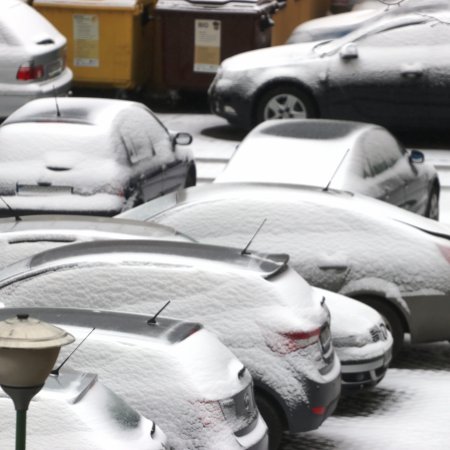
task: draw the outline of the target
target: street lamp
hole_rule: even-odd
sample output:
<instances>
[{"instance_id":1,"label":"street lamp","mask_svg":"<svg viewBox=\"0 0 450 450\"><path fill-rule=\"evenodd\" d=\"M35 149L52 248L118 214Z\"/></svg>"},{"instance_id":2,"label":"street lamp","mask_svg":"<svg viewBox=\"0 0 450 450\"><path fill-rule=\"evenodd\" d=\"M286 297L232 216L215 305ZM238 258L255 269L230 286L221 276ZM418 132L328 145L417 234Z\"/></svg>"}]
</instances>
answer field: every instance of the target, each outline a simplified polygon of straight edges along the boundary
<instances>
[{"instance_id":1,"label":"street lamp","mask_svg":"<svg viewBox=\"0 0 450 450\"><path fill-rule=\"evenodd\" d=\"M17 316L0 322L0 384L2 388L13 400L16 412L16 450L25 450L26 440L26 413L31 399L37 394L44 384L56 361L61 347L74 341L74 337L61 329L52 325L30 317L26 314L18 314Z\"/></svg>"}]
</instances>

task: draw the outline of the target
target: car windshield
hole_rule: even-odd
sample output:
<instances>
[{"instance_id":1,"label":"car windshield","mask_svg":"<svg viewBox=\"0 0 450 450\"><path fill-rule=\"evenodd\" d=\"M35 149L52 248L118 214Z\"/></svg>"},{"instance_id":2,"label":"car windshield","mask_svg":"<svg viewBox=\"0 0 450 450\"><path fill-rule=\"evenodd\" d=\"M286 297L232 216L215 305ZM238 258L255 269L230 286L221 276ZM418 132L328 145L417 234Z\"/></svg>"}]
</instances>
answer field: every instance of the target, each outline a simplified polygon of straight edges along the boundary
<instances>
[{"instance_id":1,"label":"car windshield","mask_svg":"<svg viewBox=\"0 0 450 450\"><path fill-rule=\"evenodd\" d=\"M403 27L419 24L431 20L431 18L417 14L413 16L409 15L402 16L387 20L384 16L378 20L362 26L350 33L340 38L329 41L323 41L318 43L314 48L314 52L318 54L322 57L332 55L338 52L345 44L358 41L368 36Z\"/></svg>"}]
</instances>

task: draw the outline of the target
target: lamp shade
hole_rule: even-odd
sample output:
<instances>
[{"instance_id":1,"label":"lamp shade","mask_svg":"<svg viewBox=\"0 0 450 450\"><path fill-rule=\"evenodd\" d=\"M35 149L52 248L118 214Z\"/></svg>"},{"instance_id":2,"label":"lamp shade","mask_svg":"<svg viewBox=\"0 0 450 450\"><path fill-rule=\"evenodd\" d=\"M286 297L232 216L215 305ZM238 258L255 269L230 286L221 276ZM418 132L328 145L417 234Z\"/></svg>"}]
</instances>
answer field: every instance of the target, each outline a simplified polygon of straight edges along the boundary
<instances>
[{"instance_id":1,"label":"lamp shade","mask_svg":"<svg viewBox=\"0 0 450 450\"><path fill-rule=\"evenodd\" d=\"M38 386L43 385L57 358L61 347L74 341L74 337L60 328L23 314L0 322L0 385L12 387L25 387Z\"/></svg>"}]
</instances>

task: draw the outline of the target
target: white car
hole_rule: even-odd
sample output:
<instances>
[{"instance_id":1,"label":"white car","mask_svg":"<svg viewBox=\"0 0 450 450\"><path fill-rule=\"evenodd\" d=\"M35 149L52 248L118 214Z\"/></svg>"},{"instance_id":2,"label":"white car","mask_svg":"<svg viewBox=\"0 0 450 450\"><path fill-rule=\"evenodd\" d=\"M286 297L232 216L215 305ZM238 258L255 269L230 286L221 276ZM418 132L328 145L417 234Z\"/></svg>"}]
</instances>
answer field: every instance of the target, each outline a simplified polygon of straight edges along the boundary
<instances>
[{"instance_id":1,"label":"white car","mask_svg":"<svg viewBox=\"0 0 450 450\"><path fill-rule=\"evenodd\" d=\"M394 338L394 355L401 349L404 333L409 333L413 342L429 342L450 339L448 320L450 310L450 228L441 223L374 199L346 192L288 185L278 185L258 183L219 183L184 190L161 201L150 202L122 216L150 221L171 226L203 242L239 246L248 241L265 219L264 224L252 243L251 249L290 253L290 264L312 285L343 294L374 307L387 319Z\"/></svg>"},{"instance_id":2,"label":"white car","mask_svg":"<svg viewBox=\"0 0 450 450\"><path fill-rule=\"evenodd\" d=\"M41 391L31 400L27 414L27 449L34 450L71 448L79 450L158 450L167 450L169 446L166 436L157 424L144 417L135 409L128 404L129 398L120 397L98 380L98 376L91 373L65 371L57 375L50 375ZM2 419L2 426L0 430L0 449L14 448L15 416L12 400L0 389L0 415ZM11 312L6 310L0 310L1 321L15 315Z\"/></svg>"},{"instance_id":3,"label":"white car","mask_svg":"<svg viewBox=\"0 0 450 450\"><path fill-rule=\"evenodd\" d=\"M0 204L0 216L45 213L85 214L96 215L113 215L132 206L180 188L196 185L196 167L191 152L180 147L193 141L191 134L170 132L147 107L141 103L116 99L68 98L57 99L39 99L28 103L9 116L0 127L0 194L3 200Z\"/></svg>"},{"instance_id":4,"label":"white car","mask_svg":"<svg viewBox=\"0 0 450 450\"><path fill-rule=\"evenodd\" d=\"M90 307L144 313L157 312L169 299L172 303L166 313L181 319L199 321L218 336L248 368L254 379L257 404L269 427L269 439L273 448L277 446L284 428L294 432L316 429L333 411L339 398L341 386L339 359L335 356L329 329L329 313L323 293L311 290L309 285L287 265L288 255L265 255L245 252L240 249L203 245L194 243L142 240L113 240L81 243L63 246L37 254L9 266L0 271L0 302L7 306ZM160 423L168 433L167 423Z\"/></svg>"},{"instance_id":5,"label":"white car","mask_svg":"<svg viewBox=\"0 0 450 450\"><path fill-rule=\"evenodd\" d=\"M440 183L437 172L433 165L425 162L424 154L416 150L408 150L386 129L377 125L347 121L316 119L286 119L263 122L252 130L238 147L222 173L216 178L215 182L253 182L276 183L317 186L326 189L338 189L370 196L437 220L439 216Z\"/></svg>"},{"instance_id":6,"label":"white car","mask_svg":"<svg viewBox=\"0 0 450 450\"><path fill-rule=\"evenodd\" d=\"M18 108L31 100L42 97L65 96L69 92L73 77L72 72L66 65L66 39L61 33L33 8L19 0L1 0L0 5L0 117L6 117Z\"/></svg>"},{"instance_id":7,"label":"white car","mask_svg":"<svg viewBox=\"0 0 450 450\"><path fill-rule=\"evenodd\" d=\"M267 427L256 407L252 387L252 380L248 370L216 337L199 324L160 317L155 310L148 308L149 315L143 315L84 309L56 308L8 308L0 311L3 318L25 311L33 317L59 326L76 337L76 342L62 349L53 373L64 374L67 367L83 370L95 371L101 379L132 406L145 415L154 418L168 436L171 447L177 450L244 450L267 450ZM117 412L117 419L132 427L137 419L125 410ZM63 362L79 343L89 336L67 361ZM135 448L130 436L126 450Z\"/></svg>"}]
</instances>

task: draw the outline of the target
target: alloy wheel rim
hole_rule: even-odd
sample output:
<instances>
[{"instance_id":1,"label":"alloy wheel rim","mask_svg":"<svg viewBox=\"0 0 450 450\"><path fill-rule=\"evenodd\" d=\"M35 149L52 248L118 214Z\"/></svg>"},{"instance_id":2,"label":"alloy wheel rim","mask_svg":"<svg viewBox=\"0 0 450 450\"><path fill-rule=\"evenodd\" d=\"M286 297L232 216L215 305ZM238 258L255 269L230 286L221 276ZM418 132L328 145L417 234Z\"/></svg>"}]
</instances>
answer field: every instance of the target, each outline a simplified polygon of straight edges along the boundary
<instances>
[{"instance_id":1,"label":"alloy wheel rim","mask_svg":"<svg viewBox=\"0 0 450 450\"><path fill-rule=\"evenodd\" d=\"M307 117L305 105L299 98L291 94L280 94L271 98L267 103L264 109L264 119L267 120L272 119L303 118Z\"/></svg>"}]
</instances>

